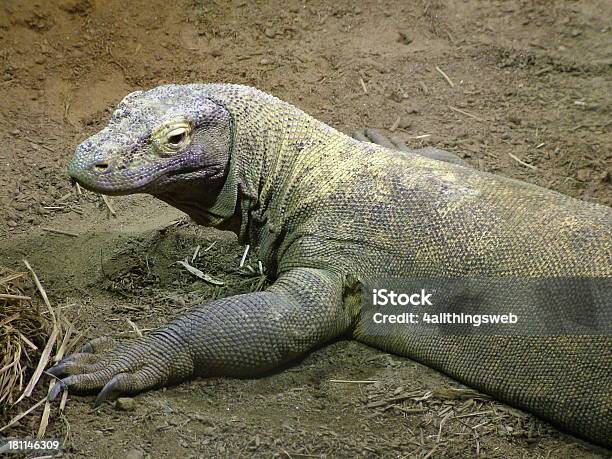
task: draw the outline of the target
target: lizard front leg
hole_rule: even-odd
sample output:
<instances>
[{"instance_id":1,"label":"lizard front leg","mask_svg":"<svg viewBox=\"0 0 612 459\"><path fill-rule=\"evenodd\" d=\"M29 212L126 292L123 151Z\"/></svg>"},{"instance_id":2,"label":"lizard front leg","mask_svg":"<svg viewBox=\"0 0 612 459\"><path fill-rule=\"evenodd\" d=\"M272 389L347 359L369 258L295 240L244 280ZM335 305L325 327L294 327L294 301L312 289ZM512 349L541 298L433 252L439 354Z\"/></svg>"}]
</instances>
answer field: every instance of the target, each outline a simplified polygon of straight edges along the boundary
<instances>
[{"instance_id":1,"label":"lizard front leg","mask_svg":"<svg viewBox=\"0 0 612 459\"><path fill-rule=\"evenodd\" d=\"M145 337L125 342L113 347L111 341L98 339L84 346L79 353L71 355L49 370L51 375L64 377L52 390L49 398L54 399L64 387L84 391L100 391L94 405L123 393L136 393L185 380L193 376L232 375L238 376L253 375L272 369L345 332L351 324L351 314L343 308L343 281L341 276L322 270L299 268L284 273L266 292L245 294L214 301L201 305Z\"/></svg>"}]
</instances>

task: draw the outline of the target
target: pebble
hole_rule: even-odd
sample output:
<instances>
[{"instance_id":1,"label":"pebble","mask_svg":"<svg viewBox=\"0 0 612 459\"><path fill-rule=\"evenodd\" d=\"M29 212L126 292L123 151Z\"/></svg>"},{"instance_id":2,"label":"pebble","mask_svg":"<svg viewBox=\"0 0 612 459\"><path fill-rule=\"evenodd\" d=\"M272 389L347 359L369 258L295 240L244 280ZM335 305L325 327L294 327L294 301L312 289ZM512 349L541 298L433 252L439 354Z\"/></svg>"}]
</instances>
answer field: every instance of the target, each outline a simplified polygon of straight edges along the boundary
<instances>
[{"instance_id":1,"label":"pebble","mask_svg":"<svg viewBox=\"0 0 612 459\"><path fill-rule=\"evenodd\" d=\"M133 398L123 397L116 399L115 406L115 408L121 411L134 411L136 407L136 403Z\"/></svg>"},{"instance_id":2,"label":"pebble","mask_svg":"<svg viewBox=\"0 0 612 459\"><path fill-rule=\"evenodd\" d=\"M264 35L269 38L275 38L276 34L276 33L273 29L269 28L266 28L264 32Z\"/></svg>"},{"instance_id":3,"label":"pebble","mask_svg":"<svg viewBox=\"0 0 612 459\"><path fill-rule=\"evenodd\" d=\"M133 448L126 453L125 458L128 459L145 459L145 455L144 451L141 450L136 448Z\"/></svg>"},{"instance_id":4,"label":"pebble","mask_svg":"<svg viewBox=\"0 0 612 459\"><path fill-rule=\"evenodd\" d=\"M517 115L509 115L508 117L508 121L516 125L521 125L522 123L522 119Z\"/></svg>"},{"instance_id":5,"label":"pebble","mask_svg":"<svg viewBox=\"0 0 612 459\"><path fill-rule=\"evenodd\" d=\"M590 180L590 170L586 169L582 169L577 172L577 180L578 180L582 182L586 182Z\"/></svg>"}]
</instances>

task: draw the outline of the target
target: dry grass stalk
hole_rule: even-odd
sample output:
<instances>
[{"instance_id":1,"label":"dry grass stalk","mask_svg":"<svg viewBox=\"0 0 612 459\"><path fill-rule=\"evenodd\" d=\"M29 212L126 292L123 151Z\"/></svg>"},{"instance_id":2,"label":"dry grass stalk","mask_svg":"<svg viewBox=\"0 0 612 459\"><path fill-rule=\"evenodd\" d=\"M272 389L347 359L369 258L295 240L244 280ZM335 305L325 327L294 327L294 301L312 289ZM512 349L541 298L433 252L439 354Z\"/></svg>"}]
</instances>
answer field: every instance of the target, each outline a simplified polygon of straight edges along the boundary
<instances>
[{"instance_id":1,"label":"dry grass stalk","mask_svg":"<svg viewBox=\"0 0 612 459\"><path fill-rule=\"evenodd\" d=\"M33 364L34 352L31 356L28 351L44 347L45 339L51 332L52 325L45 317L40 314L39 308L32 303L31 298L23 294L22 288L27 279L27 272L15 272L0 267L0 331L0 406L6 407L15 403L19 394L22 390L27 368ZM4 408L0 408L1 415Z\"/></svg>"},{"instance_id":2,"label":"dry grass stalk","mask_svg":"<svg viewBox=\"0 0 612 459\"><path fill-rule=\"evenodd\" d=\"M38 277L28 262L23 260L31 276L26 272L16 272L0 266L0 432L4 431L45 403L45 399L41 400L16 416L7 424L2 426L9 414L18 402L32 395L39 386L39 381L44 370L51 361L56 361L71 350L76 343L76 338L72 340L73 328L59 313L59 308L53 308L45 291ZM43 436L49 421L51 406L46 404L38 433ZM32 299L37 288L47 308L40 308L40 302ZM62 342L57 341L63 336ZM26 288L30 295L25 293ZM48 309L49 313L43 310Z\"/></svg>"}]
</instances>

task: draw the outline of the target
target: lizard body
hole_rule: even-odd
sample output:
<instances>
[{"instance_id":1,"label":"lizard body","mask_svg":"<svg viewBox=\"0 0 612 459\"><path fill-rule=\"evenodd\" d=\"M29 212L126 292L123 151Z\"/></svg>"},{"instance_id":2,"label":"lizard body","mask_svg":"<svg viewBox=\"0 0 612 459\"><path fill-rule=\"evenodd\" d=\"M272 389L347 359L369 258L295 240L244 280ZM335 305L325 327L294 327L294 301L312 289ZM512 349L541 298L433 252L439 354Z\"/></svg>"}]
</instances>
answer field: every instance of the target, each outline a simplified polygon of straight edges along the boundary
<instances>
[{"instance_id":1,"label":"lizard body","mask_svg":"<svg viewBox=\"0 0 612 459\"><path fill-rule=\"evenodd\" d=\"M96 403L120 392L137 392L199 375L253 375L277 367L342 334L349 333L364 343L415 359L501 400L534 413L572 433L610 447L612 426L612 341L608 332L612 319L609 284L603 285L604 300L584 304L558 301L556 295L541 291L540 279L560 279L560 292L568 292L577 280L612 278L612 209L584 202L529 184L412 153L400 153L344 135L289 104L251 87L211 83L207 85L170 85L131 94L122 101L106 128L80 145L69 168L70 175L88 189L107 194L149 193L188 213L198 223L235 231L241 241L258 247L260 258L275 281L265 292L245 294L206 303L146 337L116 346L108 339L95 340L51 370L55 375L67 375L51 396L67 385L82 390L101 390ZM502 302L516 306L523 315L545 316L542 321L522 324L523 334L448 333L396 325L383 330L375 327L358 291L364 286L384 284L389 279L433 279L437 289L444 289L457 279L469 279L471 294L487 311ZM544 324L547 317L573 317L584 314L600 325L597 333L551 333Z\"/></svg>"}]
</instances>

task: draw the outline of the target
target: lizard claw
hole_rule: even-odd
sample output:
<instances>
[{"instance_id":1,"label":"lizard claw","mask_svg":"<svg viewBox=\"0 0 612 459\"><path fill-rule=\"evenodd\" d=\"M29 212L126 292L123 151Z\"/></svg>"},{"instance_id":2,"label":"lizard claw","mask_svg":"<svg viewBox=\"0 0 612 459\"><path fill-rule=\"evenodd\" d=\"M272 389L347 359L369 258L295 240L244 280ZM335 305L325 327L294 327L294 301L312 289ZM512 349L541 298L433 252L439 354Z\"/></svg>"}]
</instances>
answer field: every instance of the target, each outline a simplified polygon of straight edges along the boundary
<instances>
[{"instance_id":1,"label":"lizard claw","mask_svg":"<svg viewBox=\"0 0 612 459\"><path fill-rule=\"evenodd\" d=\"M184 379L183 374L178 374L174 367L176 363L184 362L177 353L171 351L164 353L160 342L150 338L136 339L110 348L110 344L115 342L107 339L94 340L82 347L78 352L67 357L46 372L50 375L61 378L48 395L50 401L54 400L62 390L71 389L81 392L93 392L100 391L93 405L98 406L107 399L113 399L124 393L137 393L164 385L177 379Z\"/></svg>"},{"instance_id":2,"label":"lizard claw","mask_svg":"<svg viewBox=\"0 0 612 459\"><path fill-rule=\"evenodd\" d=\"M55 400L61 391L62 392L66 387L66 386L64 382L60 380L60 381L55 384L49 393L47 398L50 402Z\"/></svg>"}]
</instances>

